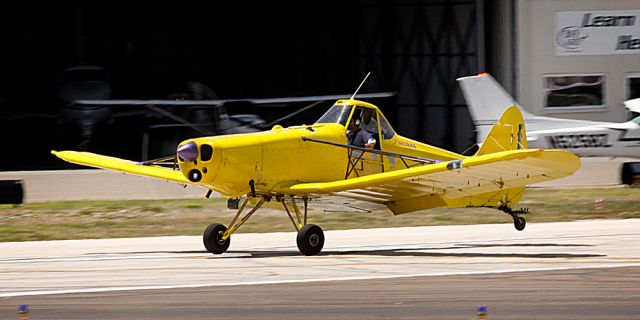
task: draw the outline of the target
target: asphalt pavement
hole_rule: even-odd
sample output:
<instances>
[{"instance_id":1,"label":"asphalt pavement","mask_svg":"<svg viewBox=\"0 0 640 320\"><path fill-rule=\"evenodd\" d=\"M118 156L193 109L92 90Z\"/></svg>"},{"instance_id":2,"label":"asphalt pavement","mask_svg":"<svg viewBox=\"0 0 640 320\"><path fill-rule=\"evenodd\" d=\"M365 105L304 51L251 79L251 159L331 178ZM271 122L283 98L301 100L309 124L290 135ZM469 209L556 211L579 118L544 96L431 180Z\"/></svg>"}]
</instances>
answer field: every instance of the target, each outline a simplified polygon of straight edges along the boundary
<instances>
[{"instance_id":1,"label":"asphalt pavement","mask_svg":"<svg viewBox=\"0 0 640 320\"><path fill-rule=\"evenodd\" d=\"M480 305L488 305L492 319L635 319L640 306L640 219L628 219L529 224L521 233L508 224L394 228L327 231L325 248L320 256L309 257L300 255L295 245L295 232L234 235L229 253L214 256L203 250L200 236L0 243L0 320L16 317L19 304L29 304L34 319L210 319L223 318L246 319L425 319L473 319L475 310Z\"/></svg>"},{"instance_id":2,"label":"asphalt pavement","mask_svg":"<svg viewBox=\"0 0 640 320\"><path fill-rule=\"evenodd\" d=\"M637 319L640 312L640 267L604 269L580 269L500 274L488 274L388 279L279 284L221 287L88 293L19 297L0 299L0 319L18 319L17 311L19 304L29 304L31 319L94 319L98 320L121 319L273 319L482 319L476 315L479 306L487 306L486 319L553 319L557 320L574 319Z\"/></svg>"}]
</instances>

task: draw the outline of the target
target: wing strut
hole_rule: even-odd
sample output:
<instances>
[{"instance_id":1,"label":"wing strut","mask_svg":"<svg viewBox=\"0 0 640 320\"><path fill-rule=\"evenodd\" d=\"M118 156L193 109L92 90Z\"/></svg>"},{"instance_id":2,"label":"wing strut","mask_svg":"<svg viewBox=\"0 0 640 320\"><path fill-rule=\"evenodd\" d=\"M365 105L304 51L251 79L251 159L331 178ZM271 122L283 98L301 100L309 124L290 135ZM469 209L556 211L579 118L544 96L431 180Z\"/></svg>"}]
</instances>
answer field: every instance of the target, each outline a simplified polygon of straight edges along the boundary
<instances>
[{"instance_id":1,"label":"wing strut","mask_svg":"<svg viewBox=\"0 0 640 320\"><path fill-rule=\"evenodd\" d=\"M398 158L404 160L408 160L418 162L425 164L432 164L440 162L440 161L434 159L418 157L410 156L398 153L390 152L379 150L366 148L350 145L337 143L329 141L321 140L305 137L303 135L302 140L307 141L325 144L346 148L351 150L355 150L388 156Z\"/></svg>"},{"instance_id":2,"label":"wing strut","mask_svg":"<svg viewBox=\"0 0 640 320\"><path fill-rule=\"evenodd\" d=\"M409 160L417 162L420 164L431 164L439 162L439 161L433 159L418 157L404 155L402 154L367 148L360 147L356 146L337 143L329 141L315 139L306 137L302 137L303 141L307 141L326 144L335 146L340 147L347 148L349 155L349 164L348 164L345 176L345 181L349 177L352 172L355 172L358 177L360 175L355 170L356 166L366 152L392 157L399 158L404 164L408 168L411 166L405 160ZM359 155L354 162L352 155L354 151L360 151Z\"/></svg>"}]
</instances>

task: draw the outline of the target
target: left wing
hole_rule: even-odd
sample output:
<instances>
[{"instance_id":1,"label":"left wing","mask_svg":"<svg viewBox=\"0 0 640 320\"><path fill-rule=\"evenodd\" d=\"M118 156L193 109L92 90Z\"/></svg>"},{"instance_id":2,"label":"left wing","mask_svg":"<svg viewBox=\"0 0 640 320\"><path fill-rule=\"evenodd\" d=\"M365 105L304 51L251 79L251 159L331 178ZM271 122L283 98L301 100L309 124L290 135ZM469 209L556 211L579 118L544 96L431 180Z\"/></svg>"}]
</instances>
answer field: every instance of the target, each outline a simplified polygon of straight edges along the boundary
<instances>
[{"instance_id":1,"label":"left wing","mask_svg":"<svg viewBox=\"0 0 640 320\"><path fill-rule=\"evenodd\" d=\"M105 156L87 152L65 151L52 151L51 153L60 158L68 162L88 166L104 169L112 170L139 175L163 179L184 184L193 184L180 171L176 171L171 169L157 166L153 166L113 157Z\"/></svg>"},{"instance_id":2,"label":"left wing","mask_svg":"<svg viewBox=\"0 0 640 320\"><path fill-rule=\"evenodd\" d=\"M296 184L290 187L291 193L332 194L359 199L386 205L396 214L438 207L495 206L516 202L521 198L524 187L529 184L561 178L570 175L581 166L578 157L569 152L558 150L522 149L500 152L479 156L375 174L349 179L329 182Z\"/></svg>"}]
</instances>

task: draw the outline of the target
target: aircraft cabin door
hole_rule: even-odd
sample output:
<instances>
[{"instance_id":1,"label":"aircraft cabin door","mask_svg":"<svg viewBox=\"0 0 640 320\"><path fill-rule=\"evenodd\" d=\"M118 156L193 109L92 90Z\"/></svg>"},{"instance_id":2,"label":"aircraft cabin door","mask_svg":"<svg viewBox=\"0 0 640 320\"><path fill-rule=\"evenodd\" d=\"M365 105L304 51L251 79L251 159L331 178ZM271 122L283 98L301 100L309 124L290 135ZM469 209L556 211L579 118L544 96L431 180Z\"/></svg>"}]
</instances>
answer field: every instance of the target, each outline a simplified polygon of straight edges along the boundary
<instances>
[{"instance_id":1,"label":"aircraft cabin door","mask_svg":"<svg viewBox=\"0 0 640 320\"><path fill-rule=\"evenodd\" d=\"M378 123L378 114L375 109L363 107L357 107L354 111L348 129L348 137L350 145L367 149L380 150L380 133ZM354 177L367 175L384 172L384 164L382 155L352 149L349 151L351 166L354 166L353 171L350 177Z\"/></svg>"}]
</instances>

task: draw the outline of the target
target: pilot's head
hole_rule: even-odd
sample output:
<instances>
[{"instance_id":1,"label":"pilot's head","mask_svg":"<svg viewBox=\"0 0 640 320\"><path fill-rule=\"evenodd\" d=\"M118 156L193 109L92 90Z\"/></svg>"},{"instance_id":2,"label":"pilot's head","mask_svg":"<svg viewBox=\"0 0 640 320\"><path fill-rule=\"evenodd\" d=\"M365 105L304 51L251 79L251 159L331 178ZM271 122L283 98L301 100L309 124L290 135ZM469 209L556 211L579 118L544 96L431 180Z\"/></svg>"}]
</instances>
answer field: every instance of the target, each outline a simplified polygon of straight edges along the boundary
<instances>
[{"instance_id":1,"label":"pilot's head","mask_svg":"<svg viewBox=\"0 0 640 320\"><path fill-rule=\"evenodd\" d=\"M352 131L356 129L360 124L361 122L360 117L355 117L355 113L354 116L352 120L351 120L349 124L348 129Z\"/></svg>"}]
</instances>

